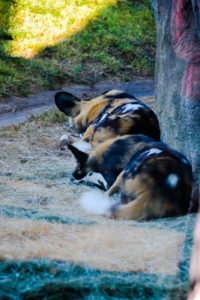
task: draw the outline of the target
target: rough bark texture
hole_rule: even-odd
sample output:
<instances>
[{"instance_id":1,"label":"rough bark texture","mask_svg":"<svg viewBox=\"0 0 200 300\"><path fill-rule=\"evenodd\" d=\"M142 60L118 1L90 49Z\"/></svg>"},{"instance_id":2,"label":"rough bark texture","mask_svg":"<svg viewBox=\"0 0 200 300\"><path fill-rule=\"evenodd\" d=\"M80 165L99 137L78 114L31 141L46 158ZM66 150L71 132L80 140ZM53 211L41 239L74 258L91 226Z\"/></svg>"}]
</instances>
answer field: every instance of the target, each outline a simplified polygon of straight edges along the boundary
<instances>
[{"instance_id":1,"label":"rough bark texture","mask_svg":"<svg viewBox=\"0 0 200 300\"><path fill-rule=\"evenodd\" d=\"M195 186L194 199L199 200L200 159L199 148L200 150L200 0L152 0L157 28L157 51L155 77L156 86L156 105L158 116L160 123L163 141L172 147L184 153L190 161L193 168L195 180Z\"/></svg>"}]
</instances>

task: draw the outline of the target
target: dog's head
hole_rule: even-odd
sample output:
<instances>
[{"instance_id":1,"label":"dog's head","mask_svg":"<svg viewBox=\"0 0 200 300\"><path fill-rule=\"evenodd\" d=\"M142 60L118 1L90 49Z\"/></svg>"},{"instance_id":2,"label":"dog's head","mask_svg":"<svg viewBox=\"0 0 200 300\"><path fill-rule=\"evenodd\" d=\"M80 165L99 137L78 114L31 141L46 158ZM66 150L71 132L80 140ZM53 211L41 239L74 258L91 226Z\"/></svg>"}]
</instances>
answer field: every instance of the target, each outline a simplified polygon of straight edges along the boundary
<instances>
[{"instance_id":1,"label":"dog's head","mask_svg":"<svg viewBox=\"0 0 200 300\"><path fill-rule=\"evenodd\" d=\"M89 152L90 152L89 144L88 146L88 150L87 147L87 143L83 142L84 143L78 142L80 143L68 144L69 151L70 150L76 159L77 163L77 165L73 173L72 172L73 179L74 179L79 182L91 183L107 191L108 185L105 179L102 174L98 172L98 171L95 167L95 162L92 158ZM86 153L83 149L87 149Z\"/></svg>"},{"instance_id":2,"label":"dog's head","mask_svg":"<svg viewBox=\"0 0 200 300\"><path fill-rule=\"evenodd\" d=\"M64 91L62 91L55 94L55 103L59 110L61 111L68 116L73 117L75 117L80 111L80 106L81 100L69 93Z\"/></svg>"}]
</instances>

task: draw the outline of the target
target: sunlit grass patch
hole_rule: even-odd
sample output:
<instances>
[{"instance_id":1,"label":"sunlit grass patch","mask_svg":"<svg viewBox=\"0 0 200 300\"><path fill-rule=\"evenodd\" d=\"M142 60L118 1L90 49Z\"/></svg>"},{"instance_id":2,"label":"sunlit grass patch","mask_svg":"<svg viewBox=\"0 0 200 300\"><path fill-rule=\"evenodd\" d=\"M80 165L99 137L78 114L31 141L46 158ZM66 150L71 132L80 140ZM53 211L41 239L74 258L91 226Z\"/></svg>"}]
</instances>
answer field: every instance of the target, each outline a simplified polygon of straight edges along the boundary
<instances>
[{"instance_id":1,"label":"sunlit grass patch","mask_svg":"<svg viewBox=\"0 0 200 300\"><path fill-rule=\"evenodd\" d=\"M151 9L150 4L148 0L131 2L126 0L108 6L100 12L98 19L90 21L85 28L57 45L57 47L46 47L39 55L50 59L54 57L62 62L62 67L68 74L71 70L71 76L74 77L76 82L84 80L88 82L93 82L101 77L102 74L106 76L119 76L130 81L131 74L147 75L152 74L154 69L155 43L155 26Z\"/></svg>"},{"instance_id":2,"label":"sunlit grass patch","mask_svg":"<svg viewBox=\"0 0 200 300\"><path fill-rule=\"evenodd\" d=\"M12 49L11 53L16 56L21 56L26 58L30 58L37 54L39 50L47 46L52 46L57 44L61 40L67 38L78 31L79 31L85 27L91 19L93 20L98 17L99 12L111 4L115 4L118 0L99 0L81 1L73 0L69 1L63 0L58 1L52 0L18 0L16 5L12 5L11 12L9 33L16 38L11 44Z\"/></svg>"},{"instance_id":3,"label":"sunlit grass patch","mask_svg":"<svg viewBox=\"0 0 200 300\"><path fill-rule=\"evenodd\" d=\"M45 89L54 89L69 85L74 82L79 83L93 84L100 80L112 79L116 77L129 82L133 75L153 75L155 56L155 26L151 9L150 0L77 0L36 0L0 0L0 16L2 23L0 27L0 99L13 95L18 96L25 96L32 92L36 93Z\"/></svg>"}]
</instances>

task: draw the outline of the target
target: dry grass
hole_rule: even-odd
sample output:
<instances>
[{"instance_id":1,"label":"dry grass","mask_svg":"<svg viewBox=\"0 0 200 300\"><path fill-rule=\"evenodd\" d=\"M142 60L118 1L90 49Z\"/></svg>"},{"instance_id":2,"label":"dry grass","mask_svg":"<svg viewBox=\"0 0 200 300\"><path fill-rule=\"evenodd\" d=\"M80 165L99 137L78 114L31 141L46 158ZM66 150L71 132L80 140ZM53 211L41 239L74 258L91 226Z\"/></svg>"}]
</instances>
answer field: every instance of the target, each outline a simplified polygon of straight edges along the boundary
<instances>
[{"instance_id":1,"label":"dry grass","mask_svg":"<svg viewBox=\"0 0 200 300\"><path fill-rule=\"evenodd\" d=\"M19 127L10 127L0 131L0 145L1 149L0 156L1 179L0 186L1 237L0 258L6 260L19 260L35 258L46 258L73 261L82 265L99 269L129 271L170 274L178 274L180 256L184 238L184 227L181 233L170 229L166 226L160 226L159 220L156 228L147 228L152 224L147 222L140 225L133 221L116 221L107 219L101 216L86 215L79 205L79 200L81 193L92 189L92 187L83 185L76 185L69 179L76 163L69 152L60 153L58 143L60 136L68 130L65 124L59 121L53 123L47 118L42 117ZM176 225L185 221L181 218L174 223Z\"/></svg>"},{"instance_id":2,"label":"dry grass","mask_svg":"<svg viewBox=\"0 0 200 300\"><path fill-rule=\"evenodd\" d=\"M2 218L0 224L0 236L1 240L0 251L0 259L17 260L29 260L33 258L48 258L61 261L70 261L81 265L100 270L131 272L135 271L145 273L176 275L179 270L178 263L181 249L184 239L184 234L166 230L137 228L133 228L125 224L120 224L117 222L109 222L109 228L107 221L102 224L88 226L57 224L51 224L47 222L28 220L19 220ZM163 260L164 251L166 254Z\"/></svg>"}]
</instances>

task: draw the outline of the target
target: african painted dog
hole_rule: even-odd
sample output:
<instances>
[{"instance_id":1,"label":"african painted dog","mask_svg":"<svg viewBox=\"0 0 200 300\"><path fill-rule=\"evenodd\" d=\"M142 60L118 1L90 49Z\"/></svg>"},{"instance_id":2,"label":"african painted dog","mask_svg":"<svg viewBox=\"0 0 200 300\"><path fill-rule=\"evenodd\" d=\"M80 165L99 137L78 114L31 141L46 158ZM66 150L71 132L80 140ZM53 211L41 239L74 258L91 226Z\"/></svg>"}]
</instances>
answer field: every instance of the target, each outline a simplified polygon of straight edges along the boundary
<instances>
[{"instance_id":1,"label":"african painted dog","mask_svg":"<svg viewBox=\"0 0 200 300\"><path fill-rule=\"evenodd\" d=\"M80 133L85 132L81 140L81 141L88 142L93 146L103 142L110 138L121 136L128 134L143 134L151 137L157 140L160 140L160 132L158 120L154 112L146 105L131 95L119 90L112 90L102 94L102 95L89 101L81 101L74 96L66 92L60 92L55 95L55 102L58 108L67 115L72 117L71 121L76 131ZM66 140L71 143L77 141L77 138L70 137Z\"/></svg>"},{"instance_id":2,"label":"african painted dog","mask_svg":"<svg viewBox=\"0 0 200 300\"><path fill-rule=\"evenodd\" d=\"M106 195L110 195L119 189L121 190L121 203L106 205L106 213L109 213L111 217L115 218L139 220L171 216L182 215L187 213L189 207L192 185L192 170L190 165L186 158L180 153L171 149L166 145L143 135L128 135L121 137L111 139L101 144L93 150L88 152L83 152L69 144L68 146L76 158L78 163L73 175L77 179L82 179L93 183L105 189L109 188ZM83 202L88 200L84 198ZM94 202L95 198L90 200ZM108 202L111 198L107 198Z\"/></svg>"}]
</instances>

